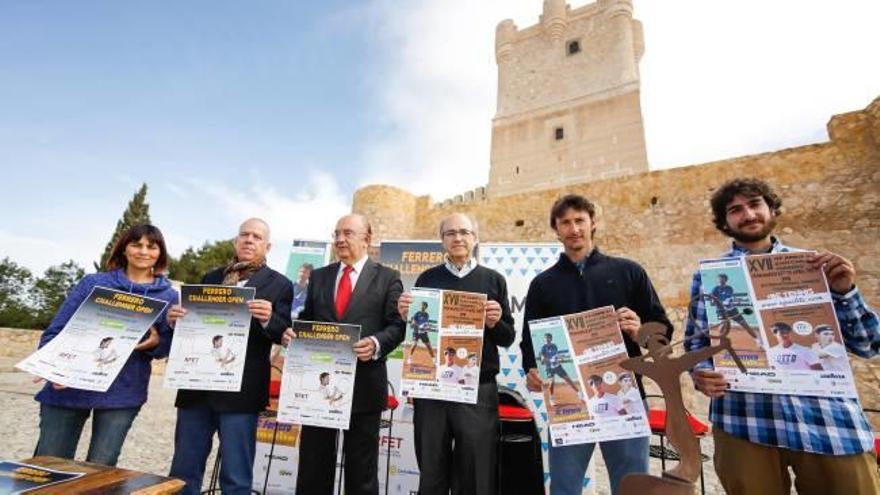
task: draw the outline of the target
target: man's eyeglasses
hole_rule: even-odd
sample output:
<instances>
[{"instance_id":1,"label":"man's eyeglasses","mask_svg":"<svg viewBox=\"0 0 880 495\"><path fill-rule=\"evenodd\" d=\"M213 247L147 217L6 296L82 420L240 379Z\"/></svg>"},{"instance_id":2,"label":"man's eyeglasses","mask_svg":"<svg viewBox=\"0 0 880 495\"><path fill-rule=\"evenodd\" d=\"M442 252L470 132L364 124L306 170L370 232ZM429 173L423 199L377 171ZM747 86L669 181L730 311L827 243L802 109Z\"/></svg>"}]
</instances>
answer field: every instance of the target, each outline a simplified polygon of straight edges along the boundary
<instances>
[{"instance_id":1,"label":"man's eyeglasses","mask_svg":"<svg viewBox=\"0 0 880 495\"><path fill-rule=\"evenodd\" d=\"M333 231L330 235L331 239L334 240L341 236L346 239L351 239L363 233L348 229L340 230Z\"/></svg>"},{"instance_id":2,"label":"man's eyeglasses","mask_svg":"<svg viewBox=\"0 0 880 495\"><path fill-rule=\"evenodd\" d=\"M452 229L444 231L441 235L445 238L453 238L457 236L467 237L475 234L472 230L461 228L463 229Z\"/></svg>"}]
</instances>

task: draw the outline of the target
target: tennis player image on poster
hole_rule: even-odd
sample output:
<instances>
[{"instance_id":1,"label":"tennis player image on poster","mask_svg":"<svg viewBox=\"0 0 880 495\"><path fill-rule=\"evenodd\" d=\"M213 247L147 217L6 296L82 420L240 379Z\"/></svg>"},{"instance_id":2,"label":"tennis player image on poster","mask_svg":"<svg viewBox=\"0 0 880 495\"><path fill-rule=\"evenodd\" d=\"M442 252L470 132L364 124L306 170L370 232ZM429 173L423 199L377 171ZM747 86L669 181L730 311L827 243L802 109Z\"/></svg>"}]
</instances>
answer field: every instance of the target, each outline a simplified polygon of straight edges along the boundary
<instances>
[{"instance_id":1,"label":"tennis player image on poster","mask_svg":"<svg viewBox=\"0 0 880 495\"><path fill-rule=\"evenodd\" d=\"M432 289L413 288L411 292L413 299L407 317L406 337L402 345L404 358L402 373L403 380L424 380L433 381L436 376L438 361L437 351L439 337L440 307L442 296L442 290Z\"/></svg>"},{"instance_id":2,"label":"tennis player image on poster","mask_svg":"<svg viewBox=\"0 0 880 495\"><path fill-rule=\"evenodd\" d=\"M586 395L582 389L574 363L564 320L558 316L544 319L530 321L529 324L535 355L538 361L538 371L543 381L542 390L547 410L551 441L555 446L561 446L590 442L586 426L589 419Z\"/></svg>"},{"instance_id":3,"label":"tennis player image on poster","mask_svg":"<svg viewBox=\"0 0 880 495\"><path fill-rule=\"evenodd\" d=\"M293 322L293 330L296 336L289 344L283 373L278 409L278 421L284 423L294 423L347 430L349 426L357 359L351 346L360 338L360 325L314 322L297 320Z\"/></svg>"},{"instance_id":4,"label":"tennis player image on poster","mask_svg":"<svg viewBox=\"0 0 880 495\"><path fill-rule=\"evenodd\" d=\"M176 389L226 391L240 391L244 367L251 316L246 303L255 298L255 289L251 287L185 284L181 288L181 303L188 313L177 322L165 374L164 387Z\"/></svg>"},{"instance_id":5,"label":"tennis player image on poster","mask_svg":"<svg viewBox=\"0 0 880 495\"><path fill-rule=\"evenodd\" d=\"M477 397L485 317L486 294L413 287L411 291L413 299L408 316L408 332L409 342L404 343L405 360L401 375L402 393L408 397L423 398L475 404Z\"/></svg>"},{"instance_id":6,"label":"tennis player image on poster","mask_svg":"<svg viewBox=\"0 0 880 495\"><path fill-rule=\"evenodd\" d=\"M709 326L716 327L727 318L730 322L731 327L728 335L739 358L747 369L767 370L768 366L767 356L760 333L758 317L751 298L746 273L742 270L740 261L735 259L703 260L699 268L704 289L710 291L704 296ZM740 372L729 352L723 351L713 356L713 363L717 371L732 375Z\"/></svg>"},{"instance_id":7,"label":"tennis player image on poster","mask_svg":"<svg viewBox=\"0 0 880 495\"><path fill-rule=\"evenodd\" d=\"M587 393L588 412L591 420L588 431L592 441L617 440L651 435L647 415L632 373L619 366L628 356L614 306L605 306L588 311L563 316L570 340L577 372Z\"/></svg>"},{"instance_id":8,"label":"tennis player image on poster","mask_svg":"<svg viewBox=\"0 0 880 495\"><path fill-rule=\"evenodd\" d=\"M838 397L857 397L854 381L833 306L831 295L824 272L809 263L813 252L789 252L723 260L728 278L743 284L736 297L739 301L748 298L741 304L755 309L746 318L755 317L754 323L765 359L749 362L747 354L743 359L749 373L743 374L733 367L719 367L716 360L716 369L727 375L732 390L784 394ZM722 260L701 261L701 276L705 276L703 266L718 269ZM710 328L720 322L720 318L708 311ZM717 295L704 295L708 302L723 299ZM735 315L728 313L733 327L736 323Z\"/></svg>"},{"instance_id":9,"label":"tennis player image on poster","mask_svg":"<svg viewBox=\"0 0 880 495\"><path fill-rule=\"evenodd\" d=\"M116 378L135 347L166 307L167 302L159 300L102 287L95 287L57 336L43 347L14 366L57 384L85 390L106 392Z\"/></svg>"}]
</instances>

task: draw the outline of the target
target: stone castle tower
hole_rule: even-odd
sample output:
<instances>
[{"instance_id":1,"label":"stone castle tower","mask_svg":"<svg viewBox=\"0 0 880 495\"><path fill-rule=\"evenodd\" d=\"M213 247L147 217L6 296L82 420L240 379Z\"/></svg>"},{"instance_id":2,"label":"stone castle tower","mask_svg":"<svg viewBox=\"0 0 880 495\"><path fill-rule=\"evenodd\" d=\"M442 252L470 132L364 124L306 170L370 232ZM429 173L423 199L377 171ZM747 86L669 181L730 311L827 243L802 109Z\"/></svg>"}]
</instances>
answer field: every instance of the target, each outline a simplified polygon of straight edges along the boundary
<instances>
[{"instance_id":1,"label":"stone castle tower","mask_svg":"<svg viewBox=\"0 0 880 495\"><path fill-rule=\"evenodd\" d=\"M496 31L496 57L498 68L498 88L497 111L492 124L491 165L487 195L494 197L550 188L648 171L648 167L640 100L640 84L638 64L644 50L641 22L633 18L632 0L601 0L573 10L562 0L545 0L539 24L519 30L510 19L499 22Z\"/></svg>"}]
</instances>

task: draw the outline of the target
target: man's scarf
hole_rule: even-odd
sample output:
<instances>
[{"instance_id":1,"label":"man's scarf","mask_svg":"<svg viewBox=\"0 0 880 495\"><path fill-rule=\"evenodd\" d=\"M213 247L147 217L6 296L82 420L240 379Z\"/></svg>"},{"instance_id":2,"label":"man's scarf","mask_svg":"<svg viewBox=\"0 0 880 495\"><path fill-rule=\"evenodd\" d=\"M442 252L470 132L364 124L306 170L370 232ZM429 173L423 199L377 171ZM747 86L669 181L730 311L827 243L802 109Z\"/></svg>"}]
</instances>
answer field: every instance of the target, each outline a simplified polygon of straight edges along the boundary
<instances>
[{"instance_id":1,"label":"man's scarf","mask_svg":"<svg viewBox=\"0 0 880 495\"><path fill-rule=\"evenodd\" d=\"M262 259L257 261L237 261L237 259L233 259L231 263L225 267L224 274L223 285L236 285L242 280L247 280L256 272L265 266L266 266L266 260Z\"/></svg>"}]
</instances>

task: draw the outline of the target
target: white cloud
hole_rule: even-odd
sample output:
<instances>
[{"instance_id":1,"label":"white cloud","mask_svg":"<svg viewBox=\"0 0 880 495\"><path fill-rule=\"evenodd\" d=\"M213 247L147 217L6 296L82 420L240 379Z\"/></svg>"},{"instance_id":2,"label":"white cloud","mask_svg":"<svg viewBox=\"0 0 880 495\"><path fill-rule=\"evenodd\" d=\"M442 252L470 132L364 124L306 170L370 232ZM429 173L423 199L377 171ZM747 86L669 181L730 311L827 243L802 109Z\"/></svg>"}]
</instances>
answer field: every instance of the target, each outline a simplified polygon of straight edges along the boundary
<instances>
[{"instance_id":1,"label":"white cloud","mask_svg":"<svg viewBox=\"0 0 880 495\"><path fill-rule=\"evenodd\" d=\"M645 27L646 51L642 63L642 95L649 159L652 169L693 164L825 140L824 126L832 115L862 108L880 94L880 64L874 63L880 34L875 25L880 15L880 2L843 0L832 5L822 2L744 0L729 2L635 0L635 15ZM370 136L363 158L365 172L360 183L389 183L438 200L488 182L491 124L496 100L495 27L503 18L512 18L521 29L537 23L543 3L537 0L430 0L415 2L373 1L370 18L386 59L372 80L376 109L384 124ZM568 2L574 8L591 2Z\"/></svg>"},{"instance_id":2,"label":"white cloud","mask_svg":"<svg viewBox=\"0 0 880 495\"><path fill-rule=\"evenodd\" d=\"M642 62L643 114L645 118L649 158L652 168L688 165L827 140L825 125L832 115L863 108L880 94L880 64L876 63L876 47L880 45L880 34L875 25L880 16L880 2L844 0L830 4L792 0L719 2L684 0L658 2L636 0L636 16L644 22L646 51Z\"/></svg>"},{"instance_id":3,"label":"white cloud","mask_svg":"<svg viewBox=\"0 0 880 495\"><path fill-rule=\"evenodd\" d=\"M303 182L295 194L281 192L274 184L256 183L243 189L231 187L227 184L206 179L189 178L184 180L191 187L206 196L205 202L218 205L215 228L224 229L215 239L232 238L240 221L250 217L259 217L268 222L272 230L272 249L269 256L269 265L282 272L286 265L287 256L293 239L310 239L321 240L328 239L337 219L350 211L350 198L341 192L334 177L324 172L313 172Z\"/></svg>"},{"instance_id":4,"label":"white cloud","mask_svg":"<svg viewBox=\"0 0 880 495\"><path fill-rule=\"evenodd\" d=\"M51 239L22 235L0 230L0 243L3 247L3 251L0 257L8 257L14 262L29 269L36 276L40 276L49 266L56 265L72 259L88 271L93 271L92 262L95 258L97 251L89 236L61 236Z\"/></svg>"},{"instance_id":5,"label":"white cloud","mask_svg":"<svg viewBox=\"0 0 880 495\"><path fill-rule=\"evenodd\" d=\"M381 116L382 128L370 136L363 159L365 172L359 183L390 183L420 194L430 193L437 200L486 183L488 178L490 123L495 111L496 75L494 49L495 26L502 19L512 17L521 25L536 23L540 10L540 2L490 0L475 2L466 0L410 2L378 0L372 4L369 17L374 24L376 42L383 51L384 61L371 82L376 94L375 111Z\"/></svg>"}]
</instances>

